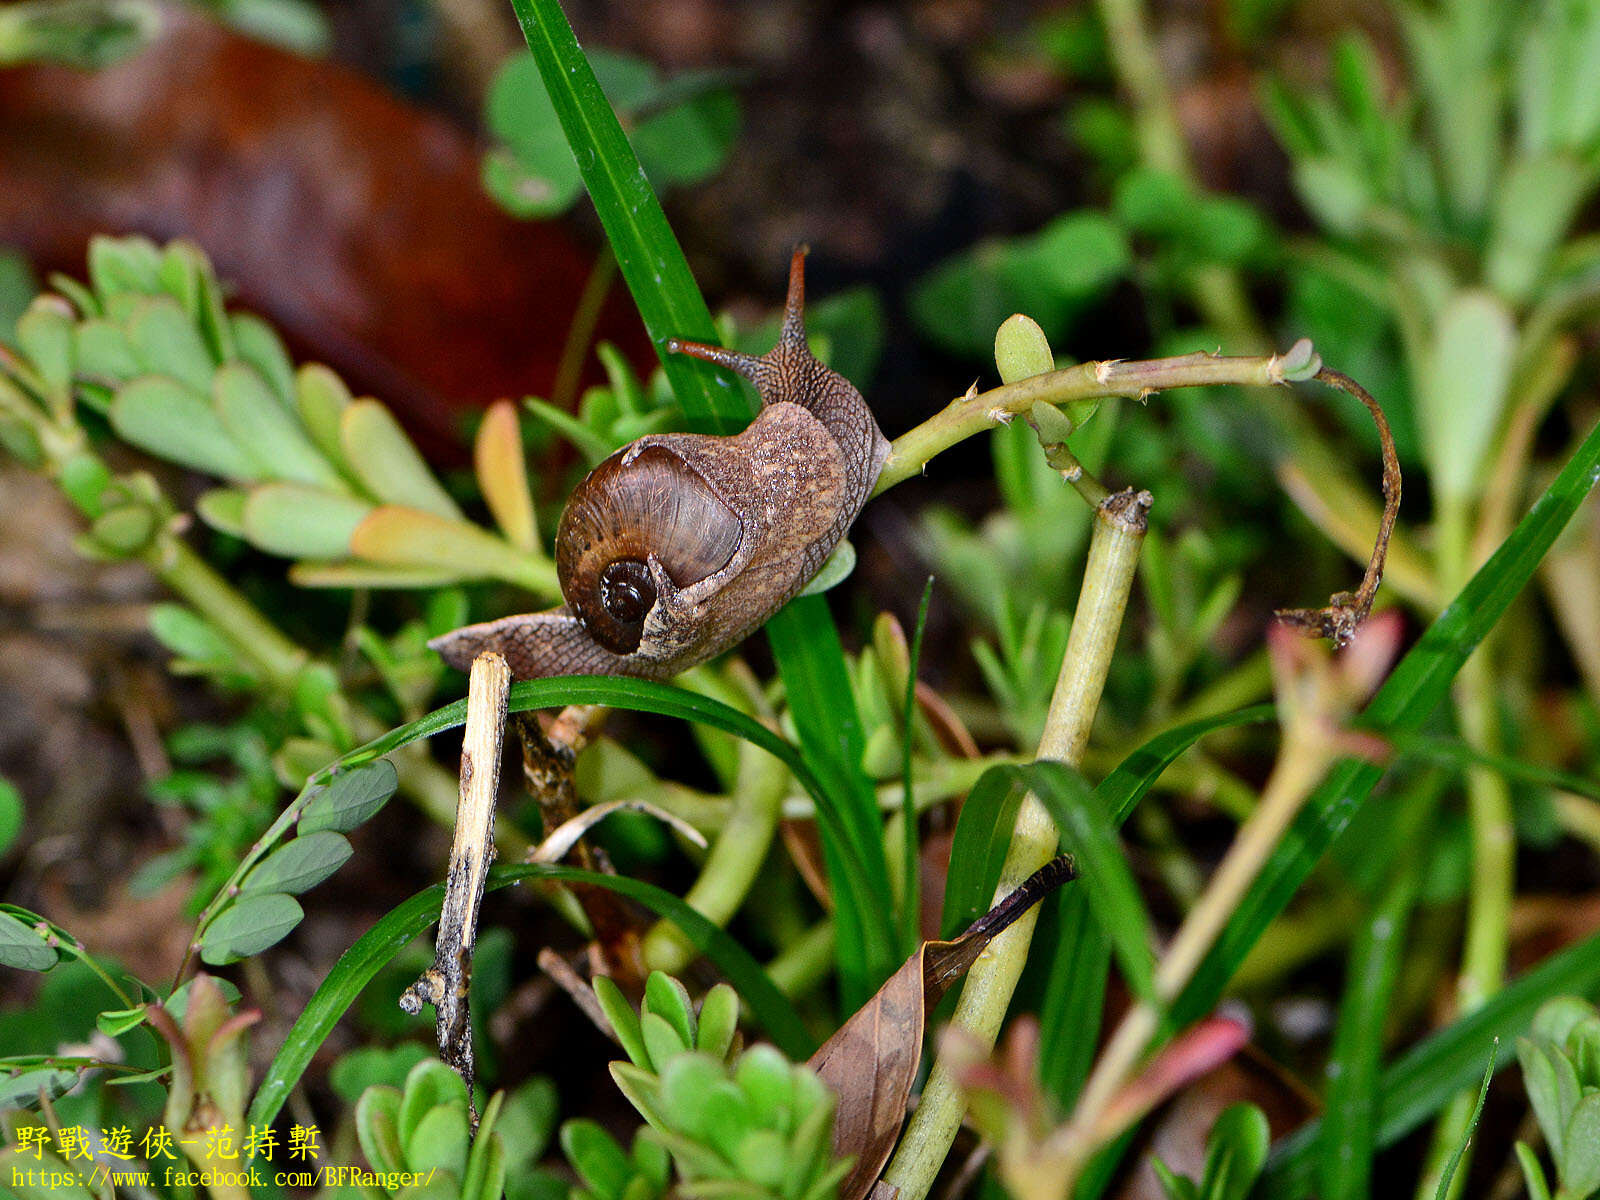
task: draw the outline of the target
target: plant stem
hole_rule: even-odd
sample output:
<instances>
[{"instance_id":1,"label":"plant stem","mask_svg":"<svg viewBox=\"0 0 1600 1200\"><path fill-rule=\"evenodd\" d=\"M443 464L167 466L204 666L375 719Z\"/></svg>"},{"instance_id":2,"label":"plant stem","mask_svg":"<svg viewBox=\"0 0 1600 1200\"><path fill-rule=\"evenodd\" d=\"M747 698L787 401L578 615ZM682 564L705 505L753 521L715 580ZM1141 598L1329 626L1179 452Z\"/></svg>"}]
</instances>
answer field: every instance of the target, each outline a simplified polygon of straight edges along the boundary
<instances>
[{"instance_id":1,"label":"plant stem","mask_svg":"<svg viewBox=\"0 0 1600 1200\"><path fill-rule=\"evenodd\" d=\"M777 987L788 997L795 998L815 988L832 973L835 950L835 926L830 918L819 922L791 941L767 966L767 973Z\"/></svg>"},{"instance_id":2,"label":"plant stem","mask_svg":"<svg viewBox=\"0 0 1600 1200\"><path fill-rule=\"evenodd\" d=\"M1011 420L1041 402L1058 405L1078 400L1112 397L1144 398L1158 391L1185 386L1228 384L1263 386L1285 382L1278 355L1228 357L1199 353L1156 360L1091 362L1035 376L981 393L971 392L895 440L877 482L874 496L920 473L932 458L963 440Z\"/></svg>"},{"instance_id":3,"label":"plant stem","mask_svg":"<svg viewBox=\"0 0 1600 1200\"><path fill-rule=\"evenodd\" d=\"M1098 0L1098 8L1106 30L1108 47L1117 78L1132 102L1141 159L1145 164L1199 186L1167 80L1167 74L1156 51L1141 0ZM1232 267L1206 263L1190 273L1186 283L1202 318L1234 348L1255 351L1264 350L1270 344L1255 315L1239 274Z\"/></svg>"},{"instance_id":4,"label":"plant stem","mask_svg":"<svg viewBox=\"0 0 1600 1200\"><path fill-rule=\"evenodd\" d=\"M692 907L720 927L726 924L741 906L767 858L791 778L782 763L763 750L746 743L741 745L739 774L734 791L731 814L706 859L698 877L683 899ZM641 942L641 953L648 968L677 974L700 952L675 924L664 920L657 922Z\"/></svg>"},{"instance_id":5,"label":"plant stem","mask_svg":"<svg viewBox=\"0 0 1600 1200\"><path fill-rule=\"evenodd\" d=\"M260 667L275 688L282 690L290 687L310 660L308 654L282 633L231 584L176 535L159 537L141 557L159 579L222 632Z\"/></svg>"},{"instance_id":6,"label":"plant stem","mask_svg":"<svg viewBox=\"0 0 1600 1200\"><path fill-rule=\"evenodd\" d=\"M617 262L608 242L600 247L580 294L563 348L551 394L551 404L565 412L575 411L579 387L601 313L617 273Z\"/></svg>"},{"instance_id":7,"label":"plant stem","mask_svg":"<svg viewBox=\"0 0 1600 1200\"><path fill-rule=\"evenodd\" d=\"M1149 165L1188 179L1192 167L1163 69L1154 48L1140 0L1099 0L1097 6L1106 29L1106 41L1116 73L1132 102L1141 157Z\"/></svg>"},{"instance_id":8,"label":"plant stem","mask_svg":"<svg viewBox=\"0 0 1600 1200\"><path fill-rule=\"evenodd\" d=\"M1097 508L1081 594L1037 757L1077 765L1087 742L1132 585L1146 527L1149 494L1127 491L1111 496ZM965 1100L946 1057L939 1055L898 1150L883 1179L899 1189L899 1200L924 1200L952 1144L965 1110ZM1032 908L992 942L968 972L952 1024L991 1049L1025 963L1038 911ZM1056 854L1059 832L1042 803L1029 794L1020 806L995 899L996 904ZM1009 386L1019 389L1065 373L1059 372Z\"/></svg>"},{"instance_id":9,"label":"plant stem","mask_svg":"<svg viewBox=\"0 0 1600 1200\"><path fill-rule=\"evenodd\" d=\"M1069 1127L1072 1164L1080 1170L1095 1150L1120 1133L1121 1129L1105 1127L1104 1116L1117 1094L1130 1079L1158 1031L1163 1009L1183 990L1331 760L1331 748L1315 738L1291 735L1262 795L1260 806L1243 826L1196 906L1190 911L1157 968L1155 983L1157 1004L1140 1003L1130 1010L1106 1045L1084 1089Z\"/></svg>"}]
</instances>

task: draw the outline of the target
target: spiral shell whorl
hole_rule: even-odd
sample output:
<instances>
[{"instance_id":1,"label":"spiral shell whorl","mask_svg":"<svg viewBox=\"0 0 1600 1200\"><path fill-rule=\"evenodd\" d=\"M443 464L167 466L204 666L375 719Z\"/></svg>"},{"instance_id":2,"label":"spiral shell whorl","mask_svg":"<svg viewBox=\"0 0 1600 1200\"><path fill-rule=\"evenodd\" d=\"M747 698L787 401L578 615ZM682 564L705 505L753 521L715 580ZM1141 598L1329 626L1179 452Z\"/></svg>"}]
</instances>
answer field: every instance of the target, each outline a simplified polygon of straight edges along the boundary
<instances>
[{"instance_id":1,"label":"spiral shell whorl","mask_svg":"<svg viewBox=\"0 0 1600 1200\"><path fill-rule=\"evenodd\" d=\"M687 588L725 566L738 548L744 525L695 470L663 446L636 450L624 449L604 461L576 488L563 513L556 540L558 574L566 604L604 647L622 655L638 649L646 616L656 598L647 563L653 554L674 585Z\"/></svg>"}]
</instances>

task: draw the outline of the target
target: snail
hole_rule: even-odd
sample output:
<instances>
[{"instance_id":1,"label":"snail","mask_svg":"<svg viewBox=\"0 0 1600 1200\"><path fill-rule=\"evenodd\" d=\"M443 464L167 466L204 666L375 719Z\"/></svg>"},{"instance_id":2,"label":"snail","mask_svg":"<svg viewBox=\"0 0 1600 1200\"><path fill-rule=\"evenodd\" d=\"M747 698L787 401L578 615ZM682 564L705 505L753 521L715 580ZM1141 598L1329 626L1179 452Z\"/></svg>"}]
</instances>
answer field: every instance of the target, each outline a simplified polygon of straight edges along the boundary
<instances>
[{"instance_id":1,"label":"snail","mask_svg":"<svg viewBox=\"0 0 1600 1200\"><path fill-rule=\"evenodd\" d=\"M861 395L849 382L814 358L807 347L803 321L804 247L792 255L783 328L776 346L763 357L671 338L666 348L728 367L754 382L764 407L748 427L736 435L654 434L640 438L602 461L573 491L558 526L555 556L564 604L550 611L512 616L456 630L429 643L449 664L464 670L482 651L500 651L519 680L583 673L664 679L709 659L751 634L809 582L852 525L873 487L890 447Z\"/></svg>"}]
</instances>

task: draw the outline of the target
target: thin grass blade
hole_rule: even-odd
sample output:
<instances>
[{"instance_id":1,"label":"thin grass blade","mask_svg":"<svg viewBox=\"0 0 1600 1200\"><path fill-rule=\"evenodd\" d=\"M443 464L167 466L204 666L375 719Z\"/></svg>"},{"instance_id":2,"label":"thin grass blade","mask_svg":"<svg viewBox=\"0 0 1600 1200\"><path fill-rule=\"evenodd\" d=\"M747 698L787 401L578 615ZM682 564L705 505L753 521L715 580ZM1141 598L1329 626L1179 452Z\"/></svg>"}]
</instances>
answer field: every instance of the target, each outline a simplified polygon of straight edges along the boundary
<instances>
[{"instance_id":1,"label":"thin grass blade","mask_svg":"<svg viewBox=\"0 0 1600 1200\"><path fill-rule=\"evenodd\" d=\"M364 988L394 956L438 919L445 888L436 884L412 896L383 916L342 955L302 1010L268 1068L249 1110L250 1125L270 1126L317 1051ZM794 1008L740 943L677 897L640 880L539 863L492 868L485 888L491 891L528 879L591 884L625 895L675 923L723 974L749 1006L757 1022L787 1055L801 1061L816 1048Z\"/></svg>"}]
</instances>

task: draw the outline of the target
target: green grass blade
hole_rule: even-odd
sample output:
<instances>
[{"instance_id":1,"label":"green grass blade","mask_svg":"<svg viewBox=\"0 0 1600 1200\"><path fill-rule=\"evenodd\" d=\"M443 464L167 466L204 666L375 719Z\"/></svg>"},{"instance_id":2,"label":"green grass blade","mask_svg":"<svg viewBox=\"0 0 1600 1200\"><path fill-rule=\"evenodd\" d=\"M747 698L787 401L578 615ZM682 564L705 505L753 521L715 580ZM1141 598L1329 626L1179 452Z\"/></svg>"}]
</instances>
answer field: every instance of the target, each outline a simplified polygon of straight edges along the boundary
<instances>
[{"instance_id":1,"label":"green grass blade","mask_svg":"<svg viewBox=\"0 0 1600 1200\"><path fill-rule=\"evenodd\" d=\"M668 336L716 342L718 331L662 209L557 0L512 0L512 5L623 276L658 354ZM693 428L706 432L725 433L736 431L753 412L744 392L712 366L684 356L661 354L665 373Z\"/></svg>"},{"instance_id":2,"label":"green grass blade","mask_svg":"<svg viewBox=\"0 0 1600 1200\"><path fill-rule=\"evenodd\" d=\"M1382 1073L1377 1087L1376 1142L1380 1149L1390 1146L1423 1124L1478 1078L1485 1056L1496 1043L1495 1065L1503 1065L1515 1056L1515 1039L1527 1032L1538 1009L1551 997L1570 994L1593 998L1600 993L1600 933L1555 954L1508 985L1481 1008L1415 1046ZM1281 1200L1292 1200L1312 1194L1322 1125L1321 1119L1309 1123L1279 1144L1268 1167L1262 1194Z\"/></svg>"},{"instance_id":3,"label":"green grass blade","mask_svg":"<svg viewBox=\"0 0 1600 1200\"><path fill-rule=\"evenodd\" d=\"M1112 822L1100 799L1076 771L1062 763L1037 762L1024 767L995 769L1013 771L1026 780L1058 825L1066 849L1073 855L1089 908L1108 941L1131 992L1142 1001L1160 1008L1155 988L1151 922Z\"/></svg>"},{"instance_id":4,"label":"green grass blade","mask_svg":"<svg viewBox=\"0 0 1600 1200\"><path fill-rule=\"evenodd\" d=\"M1120 825L1166 769L1179 757L1206 735L1225 729L1272 722L1277 714L1272 704L1261 704L1207 718L1198 719L1159 733L1133 751L1095 788L1112 821Z\"/></svg>"},{"instance_id":5,"label":"green grass blade","mask_svg":"<svg viewBox=\"0 0 1600 1200\"><path fill-rule=\"evenodd\" d=\"M915 954L921 939L920 843L912 768L917 713L916 690L928 612L935 578L930 575L926 581L918 608L916 624L910 646L906 693L903 709L902 781L903 785L902 824L902 954Z\"/></svg>"},{"instance_id":6,"label":"green grass blade","mask_svg":"<svg viewBox=\"0 0 1600 1200\"><path fill-rule=\"evenodd\" d=\"M1496 1066L1494 1054L1491 1050L1488 1065L1485 1069L1475 1103L1470 1115L1468 1123L1460 1141L1455 1147L1442 1173L1436 1193L1436 1200L1445 1200L1449 1196L1452 1182L1479 1122L1488 1091Z\"/></svg>"},{"instance_id":7,"label":"green grass blade","mask_svg":"<svg viewBox=\"0 0 1600 1200\"><path fill-rule=\"evenodd\" d=\"M308 1002L274 1057L249 1108L251 1125L270 1125L330 1032L369 982L401 950L438 919L445 888L436 884L407 899L383 916L342 955ZM791 1057L803 1061L815 1047L794 1009L754 959L733 938L674 895L641 881L541 863L492 868L486 887L491 891L528 879L591 884L628 896L675 923L728 979L773 1041Z\"/></svg>"},{"instance_id":8,"label":"green grass blade","mask_svg":"<svg viewBox=\"0 0 1600 1200\"><path fill-rule=\"evenodd\" d=\"M1041 1038L1040 1071L1042 1083L1066 1110L1075 1101L1091 1067L1103 1015L1111 947L1090 913L1084 891L1070 887L1061 893L1058 938L1040 1007ZM1272 705L1261 705L1194 721L1156 735L1131 753L1094 789L1115 824L1120 825L1168 767L1203 736L1227 728L1271 722L1276 714Z\"/></svg>"},{"instance_id":9,"label":"green grass blade","mask_svg":"<svg viewBox=\"0 0 1600 1200\"><path fill-rule=\"evenodd\" d=\"M1595 428L1520 524L1403 659L1365 710L1359 725L1380 734L1415 732L1446 696L1455 674L1531 578L1539 563L1600 476L1600 428ZM1336 766L1306 803L1172 1011L1179 1027L1212 1010L1234 972L1273 919L1282 911L1336 836L1342 832L1383 773L1381 766L1348 760Z\"/></svg>"},{"instance_id":10,"label":"green grass blade","mask_svg":"<svg viewBox=\"0 0 1600 1200\"><path fill-rule=\"evenodd\" d=\"M1377 1089L1387 1015L1404 950L1406 926L1417 895L1420 858L1413 854L1396 855L1397 873L1359 929L1349 956L1345 988L1329 1064L1324 1126L1318 1157L1321 1200L1359 1200L1370 1195L1372 1162L1375 1148L1375 1114L1379 1099Z\"/></svg>"},{"instance_id":11,"label":"green grass blade","mask_svg":"<svg viewBox=\"0 0 1600 1200\"><path fill-rule=\"evenodd\" d=\"M824 847L837 847L827 865L841 893L858 898L856 911L868 911L868 897L887 894L886 864L881 891L874 893L875 884L856 848L860 844L847 822L853 815L849 806L837 802L840 782L825 787L799 750L762 724L726 703L657 681L605 676L569 676L515 683L509 691L508 710L514 712L563 707L570 704L597 704L693 721L729 732L771 753L785 764L813 799ZM466 700L452 703L359 747L313 777L307 785L323 782L338 768L346 768L383 756L406 745L465 724ZM879 864L885 864L881 839L876 842Z\"/></svg>"},{"instance_id":12,"label":"green grass blade","mask_svg":"<svg viewBox=\"0 0 1600 1200\"><path fill-rule=\"evenodd\" d=\"M839 801L868 885L863 889L836 873L849 854L825 827L822 832L823 854L833 882L840 931L838 962L843 1002L853 1010L899 963L893 911L881 898L891 894L875 792L861 765L864 743L838 635L822 597L801 597L772 618L767 628L802 747ZM717 335L707 308L656 197L557 0L512 0L513 7L624 278L658 354L669 336L715 342ZM705 363L677 355L663 355L663 367L692 427L705 432L731 432L752 413L744 391L727 375Z\"/></svg>"},{"instance_id":13,"label":"green grass blade","mask_svg":"<svg viewBox=\"0 0 1600 1200\"><path fill-rule=\"evenodd\" d=\"M989 909L997 885L1024 790L1012 776L991 769L979 777L964 800L952 838L941 923L941 936L953 937Z\"/></svg>"},{"instance_id":14,"label":"green grass blade","mask_svg":"<svg viewBox=\"0 0 1600 1200\"><path fill-rule=\"evenodd\" d=\"M1070 1112L1093 1064L1103 1020L1111 954L1109 941L1089 910L1086 893L1075 888L1061 892L1058 926L1059 934L1049 960L1046 988L1038 1009L1041 1032L1039 1071L1041 1082L1065 1112Z\"/></svg>"},{"instance_id":15,"label":"green grass blade","mask_svg":"<svg viewBox=\"0 0 1600 1200\"><path fill-rule=\"evenodd\" d=\"M794 600L766 627L783 679L791 715L807 758L837 808L839 835L831 839L825 826L821 843L832 889L838 937L837 967L842 1010L853 1013L901 963L881 817L875 790L863 770L864 740L839 639L821 596ZM861 883L840 872L850 862L860 863Z\"/></svg>"},{"instance_id":16,"label":"green grass blade","mask_svg":"<svg viewBox=\"0 0 1600 1200\"><path fill-rule=\"evenodd\" d=\"M1456 738L1421 735L1407 735L1393 739L1396 749L1403 758L1454 768L1460 773L1473 766L1481 766L1502 775L1512 781L1533 786L1565 791L1600 801L1600 780L1526 762L1508 755L1479 751Z\"/></svg>"}]
</instances>

